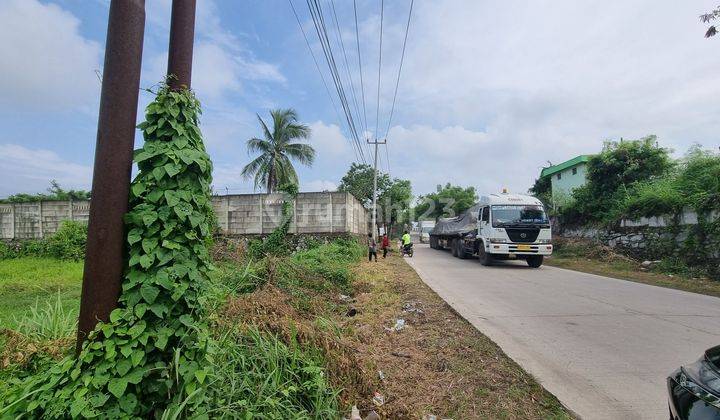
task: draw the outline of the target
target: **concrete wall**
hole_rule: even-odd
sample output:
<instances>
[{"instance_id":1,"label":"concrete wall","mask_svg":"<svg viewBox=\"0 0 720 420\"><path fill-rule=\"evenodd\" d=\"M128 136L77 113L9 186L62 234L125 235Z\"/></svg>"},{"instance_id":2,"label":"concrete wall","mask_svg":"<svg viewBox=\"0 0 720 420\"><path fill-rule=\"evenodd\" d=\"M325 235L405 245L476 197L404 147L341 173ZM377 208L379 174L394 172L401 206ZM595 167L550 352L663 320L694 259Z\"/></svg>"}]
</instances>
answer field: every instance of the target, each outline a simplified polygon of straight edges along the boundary
<instances>
[{"instance_id":1,"label":"concrete wall","mask_svg":"<svg viewBox=\"0 0 720 420\"><path fill-rule=\"evenodd\" d=\"M592 239L640 258L658 259L670 255L683 256L678 254L688 251L683 245L694 232L699 222L697 214L691 210L687 210L675 216L643 217L636 220L625 219L620 221L619 225L611 229L603 229L595 227L566 228L554 223L554 233L566 237L574 237ZM720 237L709 235L704 238L704 243L698 244L706 249L705 256L710 264L720 265ZM720 213L716 211L706 216L709 222L715 221L720 217Z\"/></svg>"},{"instance_id":2,"label":"concrete wall","mask_svg":"<svg viewBox=\"0 0 720 420\"><path fill-rule=\"evenodd\" d=\"M299 193L294 203L296 211L290 227L290 233L348 233L360 235L366 235L368 231L368 213L356 198L348 193L338 192ZM53 234L64 220L71 220L88 222L90 201L44 201L34 203L0 204L0 239L25 239L40 238ZM222 233L228 235L262 235L271 233L281 222L283 196L279 194L244 194L240 195L214 196L212 201Z\"/></svg>"},{"instance_id":3,"label":"concrete wall","mask_svg":"<svg viewBox=\"0 0 720 420\"><path fill-rule=\"evenodd\" d=\"M41 201L43 202L8 204L0 204L0 239L29 239L42 238L53 234L64 220L87 222L89 215L89 201Z\"/></svg>"}]
</instances>

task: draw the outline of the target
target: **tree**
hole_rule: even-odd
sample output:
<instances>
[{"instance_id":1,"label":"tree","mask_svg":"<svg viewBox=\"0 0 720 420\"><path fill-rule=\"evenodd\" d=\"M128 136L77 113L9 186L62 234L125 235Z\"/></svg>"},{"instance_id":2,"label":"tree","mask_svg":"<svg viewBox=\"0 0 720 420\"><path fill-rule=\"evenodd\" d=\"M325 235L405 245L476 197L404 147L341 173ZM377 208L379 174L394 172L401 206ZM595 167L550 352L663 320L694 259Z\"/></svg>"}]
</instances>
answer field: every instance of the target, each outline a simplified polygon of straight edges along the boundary
<instances>
[{"instance_id":1,"label":"tree","mask_svg":"<svg viewBox=\"0 0 720 420\"><path fill-rule=\"evenodd\" d=\"M552 191L551 184L551 176L544 176L536 179L532 187L527 191L535 197L541 200L547 207L551 200Z\"/></svg>"},{"instance_id":2,"label":"tree","mask_svg":"<svg viewBox=\"0 0 720 420\"><path fill-rule=\"evenodd\" d=\"M720 15L720 7L717 8L708 13L700 15L700 20L704 23L708 23L717 19ZM707 38L714 37L717 33L717 29L715 25L710 25L706 31L705 36Z\"/></svg>"},{"instance_id":3,"label":"tree","mask_svg":"<svg viewBox=\"0 0 720 420\"><path fill-rule=\"evenodd\" d=\"M648 136L641 139L632 141L606 142L601 153L590 157L587 164L586 184L573 190L571 203L562 209L563 215L567 222L608 221L616 219L621 208L621 204L628 195L628 191L638 183L657 180L668 174L674 168L674 163L670 157L670 150L659 146L655 136Z\"/></svg>"},{"instance_id":4,"label":"tree","mask_svg":"<svg viewBox=\"0 0 720 420\"><path fill-rule=\"evenodd\" d=\"M315 159L315 151L312 146L294 140L309 138L311 132L308 126L297 122L298 118L296 111L292 109L277 109L269 111L272 118L272 132L261 117L257 116L263 131L263 138L252 138L247 141L248 153L260 152L259 156L246 165L241 172L242 176L247 179L254 177L254 187L265 186L268 193L275 192L280 184L298 184L298 178L291 159L310 167Z\"/></svg>"},{"instance_id":5,"label":"tree","mask_svg":"<svg viewBox=\"0 0 720 420\"><path fill-rule=\"evenodd\" d=\"M366 164L352 163L350 168L347 173L343 176L338 187L338 191L349 192L363 204L366 208L370 208L372 202L374 170L372 166ZM391 181L389 175L378 171L377 188L380 195L389 188Z\"/></svg>"},{"instance_id":6,"label":"tree","mask_svg":"<svg viewBox=\"0 0 720 420\"><path fill-rule=\"evenodd\" d=\"M453 186L448 183L436 192L425 195L418 198L418 203L415 209L415 215L417 220L432 219L436 219L440 217L454 217L465 211L479 200L474 187L469 187L465 188L458 186Z\"/></svg>"},{"instance_id":7,"label":"tree","mask_svg":"<svg viewBox=\"0 0 720 420\"><path fill-rule=\"evenodd\" d=\"M397 178L391 179L389 175L378 171L377 184L378 197L377 202L377 220L379 225L386 224L390 228L398 223L409 220L408 215L412 196L411 181ZM350 168L341 181L337 190L350 193L355 197L367 208L371 210L372 202L374 169L366 164L352 163Z\"/></svg>"},{"instance_id":8,"label":"tree","mask_svg":"<svg viewBox=\"0 0 720 420\"><path fill-rule=\"evenodd\" d=\"M57 181L53 179L50 182L50 186L47 190L49 194L41 193L32 194L24 193L20 193L12 195L5 199L0 199L0 203L19 203L45 201L51 201L55 200L59 201L76 200L86 200L90 199L90 192L83 190L64 190Z\"/></svg>"}]
</instances>

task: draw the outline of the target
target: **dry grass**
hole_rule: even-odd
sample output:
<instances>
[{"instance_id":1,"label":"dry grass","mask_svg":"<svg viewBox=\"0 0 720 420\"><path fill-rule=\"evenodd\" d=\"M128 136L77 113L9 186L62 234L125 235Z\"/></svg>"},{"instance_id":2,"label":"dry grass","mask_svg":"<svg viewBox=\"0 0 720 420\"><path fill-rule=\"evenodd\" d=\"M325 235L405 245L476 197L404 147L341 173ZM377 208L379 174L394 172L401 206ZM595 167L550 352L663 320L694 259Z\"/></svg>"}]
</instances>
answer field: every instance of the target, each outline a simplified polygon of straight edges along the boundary
<instances>
[{"instance_id":1,"label":"dry grass","mask_svg":"<svg viewBox=\"0 0 720 420\"><path fill-rule=\"evenodd\" d=\"M346 322L355 332L360 358L372 362L385 378L377 389L385 398L385 404L378 411L390 418L420 418L428 413L443 418L515 418L522 419L570 417L557 400L503 353L501 349L462 318L426 285L420 279L413 269L399 257L393 256L376 264L365 262L356 269L359 282L365 285L366 292L357 295L355 305L359 313ZM388 331L400 317L406 321L406 327L399 331ZM419 308L420 312L402 308Z\"/></svg>"},{"instance_id":2,"label":"dry grass","mask_svg":"<svg viewBox=\"0 0 720 420\"><path fill-rule=\"evenodd\" d=\"M298 309L296 298L271 283L252 293L231 298L221 314L219 322L252 325L281 337L285 342L320 348L326 361L328 377L335 386L342 389L340 397L343 408L357 405L364 416L374 409L383 419L418 419L431 413L441 418L467 419L508 418L512 419L571 418L558 401L502 352L500 348L458 315L440 298L422 282L413 269L396 255L376 263L361 262L353 267L353 297L343 300L337 293L318 292L309 299L315 304ZM388 331L400 317L407 325L399 331ZM380 407L372 401L375 391L384 397L384 403ZM353 307L358 312L353 316L346 315Z\"/></svg>"},{"instance_id":3,"label":"dry grass","mask_svg":"<svg viewBox=\"0 0 720 420\"><path fill-rule=\"evenodd\" d=\"M559 247L552 257L546 259L545 263L552 266L625 280L702 294L720 297L720 281L699 277L694 278L651 271L642 271L640 262L618 253L611 248L604 246L592 244L585 240L569 239L560 238L555 240Z\"/></svg>"}]
</instances>

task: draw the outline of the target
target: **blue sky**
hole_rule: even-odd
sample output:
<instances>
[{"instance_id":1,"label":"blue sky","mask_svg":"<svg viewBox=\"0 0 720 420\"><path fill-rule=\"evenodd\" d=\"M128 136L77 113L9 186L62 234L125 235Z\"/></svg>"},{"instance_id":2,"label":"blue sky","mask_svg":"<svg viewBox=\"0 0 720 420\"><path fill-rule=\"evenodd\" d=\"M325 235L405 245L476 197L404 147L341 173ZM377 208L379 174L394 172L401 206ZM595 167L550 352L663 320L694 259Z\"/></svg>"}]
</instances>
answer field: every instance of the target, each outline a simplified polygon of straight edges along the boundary
<instances>
[{"instance_id":1,"label":"blue sky","mask_svg":"<svg viewBox=\"0 0 720 420\"><path fill-rule=\"evenodd\" d=\"M486 193L507 187L516 192L526 191L542 166L600 150L603 140L657 134L662 145L673 148L679 156L694 142L718 150L720 39L703 39L704 28L696 17L714 6L712 1L687 2L638 0L622 2L554 0L497 2L449 0L443 1L416 0L406 56L387 152L381 150L381 167L397 177L411 179L417 196L444 182L473 186ZM201 127L216 168L214 188L219 192L251 192L252 185L238 176L243 165L249 161L244 140L260 134L254 113L266 117L269 108L293 107L313 130L311 141L319 153L314 168L299 168L302 190L333 189L355 157L346 131L328 99L287 0L198 0L193 86L205 109ZM100 85L95 71L101 71L109 1L99 0L1 0L0 9L0 125L0 197L17 192L42 192L53 177L67 188L89 188L92 169ZM410 1L388 0L385 9L380 105L380 127L386 126ZM148 0L141 86L148 87L161 80L165 71L171 0ZM379 0L358 0L360 35L369 126L374 128L379 21ZM336 0L342 36L348 50L350 67L359 94L352 1ZM322 56L304 1L293 0L319 60ZM152 96L142 92L138 117Z\"/></svg>"}]
</instances>

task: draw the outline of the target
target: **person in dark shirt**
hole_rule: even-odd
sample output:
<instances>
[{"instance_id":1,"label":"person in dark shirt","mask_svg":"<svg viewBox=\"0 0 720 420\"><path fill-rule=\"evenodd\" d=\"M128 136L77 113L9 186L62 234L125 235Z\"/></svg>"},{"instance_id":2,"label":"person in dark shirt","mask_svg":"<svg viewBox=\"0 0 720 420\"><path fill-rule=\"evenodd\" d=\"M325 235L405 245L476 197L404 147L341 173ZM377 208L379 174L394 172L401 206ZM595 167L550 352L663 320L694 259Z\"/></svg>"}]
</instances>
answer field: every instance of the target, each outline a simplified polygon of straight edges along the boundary
<instances>
[{"instance_id":1,"label":"person in dark shirt","mask_svg":"<svg viewBox=\"0 0 720 420\"><path fill-rule=\"evenodd\" d=\"M368 260L372 262L373 255L375 259L375 262L377 262L377 244L374 238L373 237L372 233L368 233Z\"/></svg>"}]
</instances>

